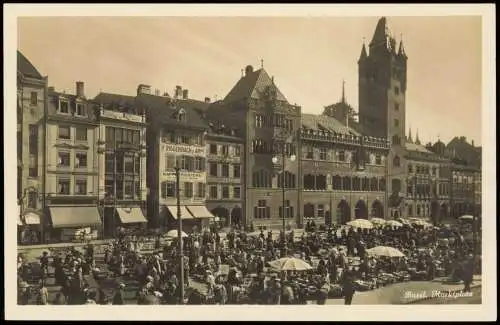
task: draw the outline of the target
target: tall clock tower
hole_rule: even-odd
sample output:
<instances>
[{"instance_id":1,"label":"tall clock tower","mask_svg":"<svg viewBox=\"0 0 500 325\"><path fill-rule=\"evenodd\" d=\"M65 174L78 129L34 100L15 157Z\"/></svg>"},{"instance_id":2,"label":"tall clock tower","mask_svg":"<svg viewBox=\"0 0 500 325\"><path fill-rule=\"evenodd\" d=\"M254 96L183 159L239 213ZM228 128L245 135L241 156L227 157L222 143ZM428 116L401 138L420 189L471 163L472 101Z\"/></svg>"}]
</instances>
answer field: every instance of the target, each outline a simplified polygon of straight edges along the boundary
<instances>
[{"instance_id":1,"label":"tall clock tower","mask_svg":"<svg viewBox=\"0 0 500 325\"><path fill-rule=\"evenodd\" d=\"M395 38L388 31L386 18L382 17L378 22L367 52L365 44L363 44L358 64L359 80L359 121L365 132L371 136L388 138L391 143L391 150L388 157L387 184L390 217L400 216L404 209L400 208L406 187L404 184L405 174L404 156L405 152L405 107L407 83L407 59L402 40L397 46Z\"/></svg>"}]
</instances>

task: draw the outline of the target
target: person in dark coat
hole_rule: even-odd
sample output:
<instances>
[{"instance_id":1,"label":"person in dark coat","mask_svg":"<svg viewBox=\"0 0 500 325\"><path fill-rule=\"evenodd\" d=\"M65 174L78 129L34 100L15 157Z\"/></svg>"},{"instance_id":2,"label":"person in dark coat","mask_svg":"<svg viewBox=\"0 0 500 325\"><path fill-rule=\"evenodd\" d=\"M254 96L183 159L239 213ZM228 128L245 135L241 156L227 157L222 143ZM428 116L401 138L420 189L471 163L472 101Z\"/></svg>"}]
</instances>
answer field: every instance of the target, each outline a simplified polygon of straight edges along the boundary
<instances>
[{"instance_id":1,"label":"person in dark coat","mask_svg":"<svg viewBox=\"0 0 500 325\"><path fill-rule=\"evenodd\" d=\"M114 305L125 305L125 303L124 298L125 294L124 290L125 286L123 283L120 283L114 295L112 303Z\"/></svg>"},{"instance_id":2,"label":"person in dark coat","mask_svg":"<svg viewBox=\"0 0 500 325\"><path fill-rule=\"evenodd\" d=\"M58 292L53 302L53 305L66 305L67 303L64 294L62 292Z\"/></svg>"},{"instance_id":3,"label":"person in dark coat","mask_svg":"<svg viewBox=\"0 0 500 325\"><path fill-rule=\"evenodd\" d=\"M462 279L464 283L464 287L463 291L466 292L471 292L471 286L473 279L474 264L473 257L469 256L468 260L465 262L462 268Z\"/></svg>"},{"instance_id":4,"label":"person in dark coat","mask_svg":"<svg viewBox=\"0 0 500 325\"><path fill-rule=\"evenodd\" d=\"M355 292L354 283L354 272L352 268L353 267L350 268L344 272L342 282L342 287L345 304L346 305L351 305L353 297Z\"/></svg>"}]
</instances>

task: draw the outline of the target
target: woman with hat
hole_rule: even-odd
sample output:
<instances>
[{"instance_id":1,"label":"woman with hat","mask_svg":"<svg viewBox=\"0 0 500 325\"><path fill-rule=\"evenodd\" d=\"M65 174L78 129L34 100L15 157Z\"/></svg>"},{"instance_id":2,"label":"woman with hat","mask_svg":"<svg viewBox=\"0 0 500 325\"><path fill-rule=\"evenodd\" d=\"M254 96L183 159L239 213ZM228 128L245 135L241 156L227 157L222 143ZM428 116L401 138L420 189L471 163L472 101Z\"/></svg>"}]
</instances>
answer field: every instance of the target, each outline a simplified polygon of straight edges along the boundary
<instances>
[{"instance_id":1,"label":"woman with hat","mask_svg":"<svg viewBox=\"0 0 500 325\"><path fill-rule=\"evenodd\" d=\"M23 281L21 281L18 287L18 305L28 305L31 297L30 291L30 287L27 282Z\"/></svg>"}]
</instances>

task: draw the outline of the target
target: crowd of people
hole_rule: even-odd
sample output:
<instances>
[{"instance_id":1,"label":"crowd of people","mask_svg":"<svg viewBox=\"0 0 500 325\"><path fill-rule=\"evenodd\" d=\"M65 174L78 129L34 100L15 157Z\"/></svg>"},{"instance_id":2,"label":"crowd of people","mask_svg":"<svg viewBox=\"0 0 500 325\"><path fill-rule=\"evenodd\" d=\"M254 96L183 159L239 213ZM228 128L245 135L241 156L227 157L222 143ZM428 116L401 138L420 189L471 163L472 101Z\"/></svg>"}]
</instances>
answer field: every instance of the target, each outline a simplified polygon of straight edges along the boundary
<instances>
[{"instance_id":1,"label":"crowd of people","mask_svg":"<svg viewBox=\"0 0 500 325\"><path fill-rule=\"evenodd\" d=\"M305 304L312 300L322 305L331 296L344 297L345 303L350 304L356 291L369 289L390 283L390 278L421 280L430 280L438 276L448 276L458 281L463 279L466 289L470 289L475 262L472 258L472 247L464 239L463 228L450 229L443 227L424 227L405 225L401 227L376 227L369 229L333 226L321 231L310 225L300 238L296 238L293 231L273 236L272 232L263 230L252 233L231 231L223 238L216 228L193 233L182 239L183 257L179 256L178 238L164 242L157 236L155 252L143 253L132 236L121 236L104 251L104 257L101 265L96 265L94 248L90 243L83 252L73 249L62 255L51 256L51 264L47 251L40 259L40 283L35 291L28 285L29 275L27 263L18 260L19 280L19 304L27 304L31 301L41 304L185 304ZM280 270L270 267L270 261L294 256L312 266L310 270ZM377 246L387 246L395 248L403 253L404 257L397 258L369 255L367 250ZM46 283L49 273L49 264L54 270L55 284L62 287L54 300L49 302Z\"/></svg>"}]
</instances>

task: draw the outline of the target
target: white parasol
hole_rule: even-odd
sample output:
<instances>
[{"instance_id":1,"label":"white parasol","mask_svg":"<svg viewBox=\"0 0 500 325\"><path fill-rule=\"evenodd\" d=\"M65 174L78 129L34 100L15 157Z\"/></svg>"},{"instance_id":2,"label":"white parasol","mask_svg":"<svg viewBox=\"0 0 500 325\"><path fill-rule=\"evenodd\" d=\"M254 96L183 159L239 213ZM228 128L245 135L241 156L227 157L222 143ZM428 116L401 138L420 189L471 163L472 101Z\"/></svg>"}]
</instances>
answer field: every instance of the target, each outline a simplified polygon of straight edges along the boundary
<instances>
[{"instance_id":1,"label":"white parasol","mask_svg":"<svg viewBox=\"0 0 500 325\"><path fill-rule=\"evenodd\" d=\"M414 219L416 220L412 220L411 223L415 225L427 227L433 226L431 224L426 221L422 219Z\"/></svg>"},{"instance_id":2,"label":"white parasol","mask_svg":"<svg viewBox=\"0 0 500 325\"><path fill-rule=\"evenodd\" d=\"M391 257L403 257L405 256L402 252L395 248L387 246L378 246L365 251L370 255L382 256Z\"/></svg>"},{"instance_id":3,"label":"white parasol","mask_svg":"<svg viewBox=\"0 0 500 325\"><path fill-rule=\"evenodd\" d=\"M176 230L171 230L166 233L166 237L173 238L178 238L178 231ZM182 238L185 238L189 236L184 232L182 230L181 234Z\"/></svg>"},{"instance_id":4,"label":"white parasol","mask_svg":"<svg viewBox=\"0 0 500 325\"><path fill-rule=\"evenodd\" d=\"M370 223L371 222L375 225L384 225L386 222L387 221L381 218L375 218L377 217L370 219Z\"/></svg>"},{"instance_id":5,"label":"white parasol","mask_svg":"<svg viewBox=\"0 0 500 325\"><path fill-rule=\"evenodd\" d=\"M403 225L402 223L395 220L388 220L386 223L386 225L393 227L402 227Z\"/></svg>"},{"instance_id":6,"label":"white parasol","mask_svg":"<svg viewBox=\"0 0 500 325\"><path fill-rule=\"evenodd\" d=\"M347 223L347 225L356 228L369 229L373 228L373 222L372 224L369 220L363 219L356 219Z\"/></svg>"},{"instance_id":7,"label":"white parasol","mask_svg":"<svg viewBox=\"0 0 500 325\"><path fill-rule=\"evenodd\" d=\"M462 216L458 218L461 220L472 220L475 218L471 215L462 215Z\"/></svg>"},{"instance_id":8,"label":"white parasol","mask_svg":"<svg viewBox=\"0 0 500 325\"><path fill-rule=\"evenodd\" d=\"M304 260L293 257L284 257L286 258L281 258L277 260L272 261L268 263L272 268L282 271L299 271L310 270L314 268L306 262Z\"/></svg>"}]
</instances>

